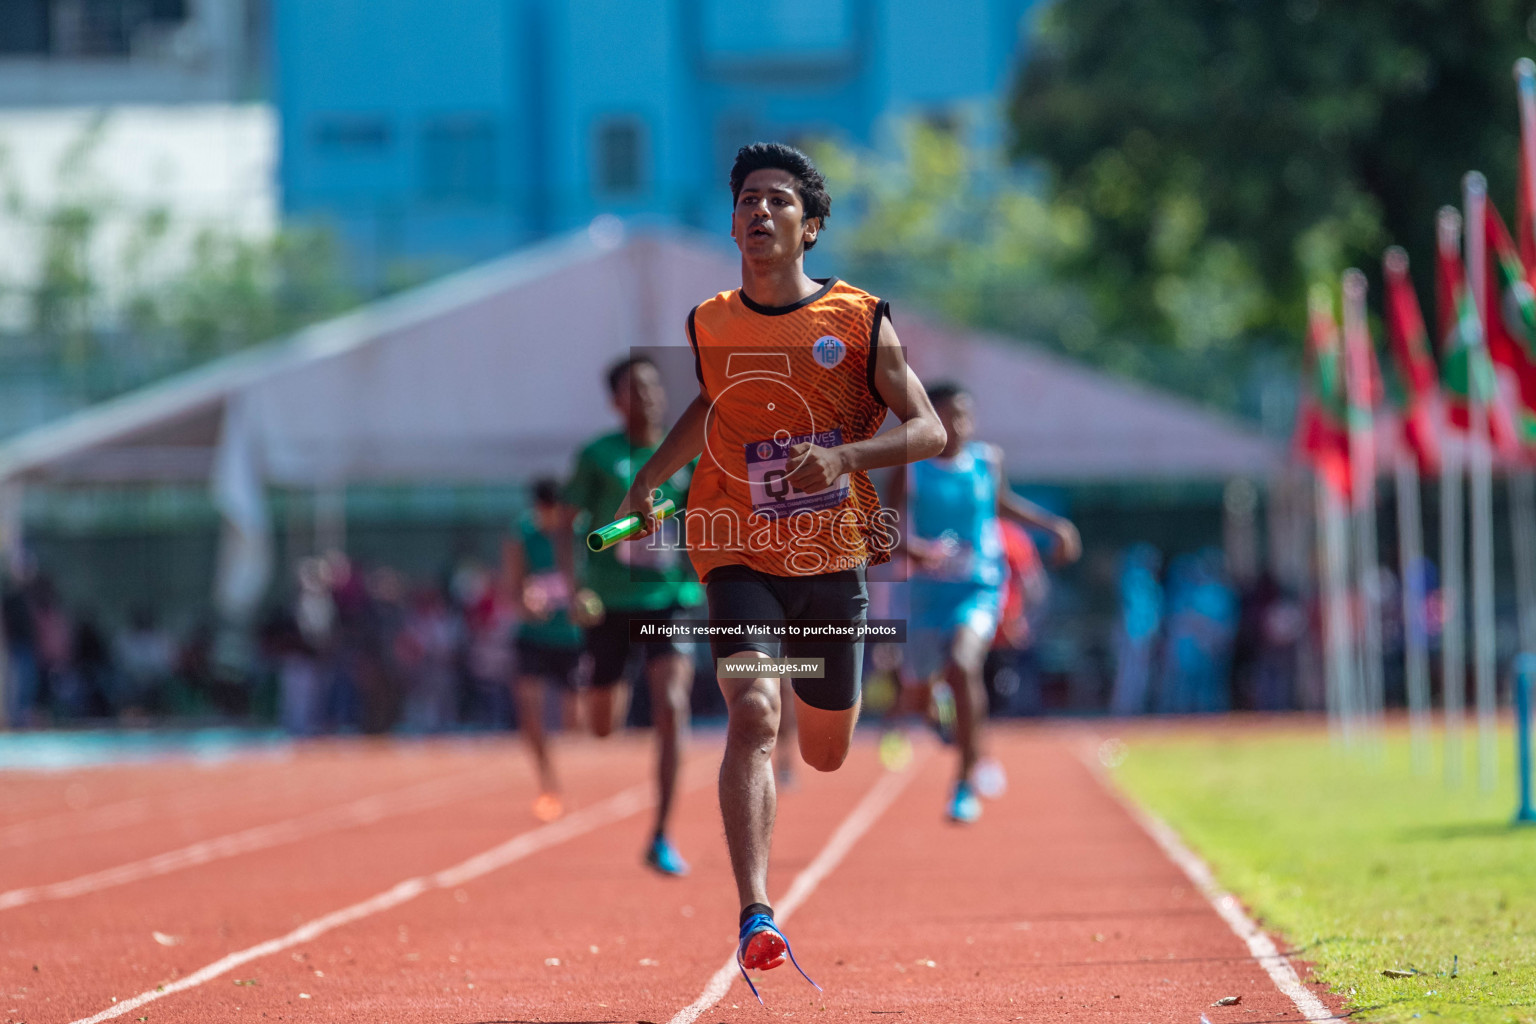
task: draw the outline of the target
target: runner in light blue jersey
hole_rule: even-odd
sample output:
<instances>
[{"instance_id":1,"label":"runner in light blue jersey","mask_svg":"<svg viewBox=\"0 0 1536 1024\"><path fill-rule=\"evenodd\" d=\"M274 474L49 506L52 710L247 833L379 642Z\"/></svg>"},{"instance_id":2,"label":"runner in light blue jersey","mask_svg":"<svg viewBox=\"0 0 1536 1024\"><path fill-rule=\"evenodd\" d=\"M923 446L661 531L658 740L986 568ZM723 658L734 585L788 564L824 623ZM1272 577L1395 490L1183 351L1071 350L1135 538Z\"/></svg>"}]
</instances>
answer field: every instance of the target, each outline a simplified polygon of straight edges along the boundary
<instances>
[{"instance_id":1,"label":"runner in light blue jersey","mask_svg":"<svg viewBox=\"0 0 1536 1024\"><path fill-rule=\"evenodd\" d=\"M900 539L914 566L909 586L910 606L907 653L908 669L922 680L942 678L953 692L956 712L955 740L960 752L959 774L949 810L950 819L964 824L977 820L981 809L973 776L981 752L981 729L988 709L981 669L998 625L1005 564L999 516L1045 530L1055 536L1057 564L1077 559L1081 542L1072 523L1016 496L1009 487L1003 471L1002 453L995 446L974 441L973 398L959 385L945 383L929 388L928 395L949 436L941 455L909 466L893 481L892 506L909 510Z\"/></svg>"}]
</instances>

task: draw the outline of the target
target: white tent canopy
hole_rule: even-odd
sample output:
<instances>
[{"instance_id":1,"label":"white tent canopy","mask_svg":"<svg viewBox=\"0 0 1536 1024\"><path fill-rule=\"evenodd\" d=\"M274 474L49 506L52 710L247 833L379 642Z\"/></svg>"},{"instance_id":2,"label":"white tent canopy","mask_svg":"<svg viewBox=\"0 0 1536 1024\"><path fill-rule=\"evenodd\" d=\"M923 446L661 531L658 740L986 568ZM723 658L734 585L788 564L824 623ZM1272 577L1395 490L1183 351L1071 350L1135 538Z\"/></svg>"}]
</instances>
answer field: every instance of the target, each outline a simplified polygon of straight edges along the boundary
<instances>
[{"instance_id":1,"label":"white tent canopy","mask_svg":"<svg viewBox=\"0 0 1536 1024\"><path fill-rule=\"evenodd\" d=\"M0 520L0 540L16 534L17 486L210 480L227 527L220 576L222 601L230 611L255 604L266 581L265 486L332 489L351 483L501 482L564 469L577 445L613 422L600 372L631 347L656 348L675 414L695 387L683 324L692 305L740 282L736 254L677 233L651 233L627 238L614 222L477 267L93 408L0 445ZM920 376L963 380L977 397L980 435L1003 445L1013 478L1061 481L1215 478L1264 475L1281 464L1282 451L1248 427L1181 399L1107 377L1024 345L943 327L904 313L898 302L895 325Z\"/></svg>"}]
</instances>

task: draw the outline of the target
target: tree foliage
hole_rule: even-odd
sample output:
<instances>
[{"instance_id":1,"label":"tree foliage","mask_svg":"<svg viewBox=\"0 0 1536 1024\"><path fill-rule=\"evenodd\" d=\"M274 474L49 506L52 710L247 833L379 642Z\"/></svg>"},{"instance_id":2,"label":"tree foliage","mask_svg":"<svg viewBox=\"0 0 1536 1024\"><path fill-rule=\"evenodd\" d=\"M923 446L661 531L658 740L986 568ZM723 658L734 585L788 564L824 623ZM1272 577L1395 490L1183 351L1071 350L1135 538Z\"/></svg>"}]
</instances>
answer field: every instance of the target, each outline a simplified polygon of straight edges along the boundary
<instances>
[{"instance_id":1,"label":"tree foliage","mask_svg":"<svg viewBox=\"0 0 1536 1024\"><path fill-rule=\"evenodd\" d=\"M1382 249L1396 242L1416 256L1415 273L1427 291L1437 207L1458 202L1463 172L1483 169L1499 205L1512 208L1518 133L1512 63L1532 51L1532 3L1509 0L1060 0L1043 13L1012 103L1015 157L1044 167L1057 200L1083 211L1090 241L1062 273L1084 288L1105 331L1171 349L1201 350L1301 335L1307 285L1358 264L1377 280Z\"/></svg>"},{"instance_id":2,"label":"tree foliage","mask_svg":"<svg viewBox=\"0 0 1536 1024\"><path fill-rule=\"evenodd\" d=\"M1204 335L1201 344L1180 350L1147 346L1144 326L1107 322L1091 281L1077 271L1093 262L1096 242L1090 211L1072 196L1053 195L1036 176L1005 165L996 152L967 145L960 134L916 122L905 126L898 151L884 155L827 144L814 154L836 199L826 238L839 272L864 287L923 307L951 321L1023 339L1122 374L1174 388L1230 408L1239 406L1244 375L1236 352L1219 348ZM1246 299L1242 289L1223 291L1206 279L1207 296L1186 296L1187 306L1208 302L1201 315Z\"/></svg>"},{"instance_id":3,"label":"tree foliage","mask_svg":"<svg viewBox=\"0 0 1536 1024\"><path fill-rule=\"evenodd\" d=\"M77 369L128 357L113 347L131 337L137 350L150 346L159 352L156 363L168 371L289 332L354 306L361 297L348 281L342 252L330 231L310 226L287 226L265 236L242 234L222 225L181 223L162 203L136 209L114 190L94 162L108 118L103 115L93 118L64 151L53 170L54 192L45 200L30 195L0 148L0 237L20 241L14 251L28 254L0 289L10 327L41 341L66 366Z\"/></svg>"}]
</instances>

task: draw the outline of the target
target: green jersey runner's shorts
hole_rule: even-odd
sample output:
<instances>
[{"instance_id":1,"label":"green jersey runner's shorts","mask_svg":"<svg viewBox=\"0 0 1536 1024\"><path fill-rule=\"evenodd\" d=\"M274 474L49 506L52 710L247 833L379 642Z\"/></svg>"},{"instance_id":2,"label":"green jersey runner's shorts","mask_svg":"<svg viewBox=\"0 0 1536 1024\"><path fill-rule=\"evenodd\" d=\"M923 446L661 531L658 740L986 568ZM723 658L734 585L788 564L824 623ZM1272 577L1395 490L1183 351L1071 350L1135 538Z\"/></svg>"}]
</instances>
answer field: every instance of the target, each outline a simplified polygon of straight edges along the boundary
<instances>
[{"instance_id":1,"label":"green jersey runner's shorts","mask_svg":"<svg viewBox=\"0 0 1536 1024\"><path fill-rule=\"evenodd\" d=\"M652 621L666 621L682 617L686 614L681 606L673 605L665 608L651 610L607 609L601 622L584 632L585 648L592 660L591 686L602 688L613 686L630 678L638 663L647 667L658 658L678 654L688 655L692 645L667 637L641 641L631 641L631 620L637 618Z\"/></svg>"}]
</instances>

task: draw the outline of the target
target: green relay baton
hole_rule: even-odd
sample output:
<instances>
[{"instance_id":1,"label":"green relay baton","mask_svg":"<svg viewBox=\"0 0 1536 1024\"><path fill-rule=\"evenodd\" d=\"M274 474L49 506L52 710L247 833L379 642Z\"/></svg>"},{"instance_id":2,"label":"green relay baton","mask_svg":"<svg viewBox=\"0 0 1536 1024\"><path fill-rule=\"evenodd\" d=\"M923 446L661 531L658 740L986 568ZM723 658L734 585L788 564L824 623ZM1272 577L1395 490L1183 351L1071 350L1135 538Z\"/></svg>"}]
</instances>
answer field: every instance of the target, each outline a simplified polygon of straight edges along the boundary
<instances>
[{"instance_id":1,"label":"green relay baton","mask_svg":"<svg viewBox=\"0 0 1536 1024\"><path fill-rule=\"evenodd\" d=\"M642 527L642 519L637 515L631 515L608 524L590 532L586 539L587 548L594 553L603 551L638 534ZM675 516L679 510L672 499L664 499L653 506L653 513L658 520Z\"/></svg>"}]
</instances>

